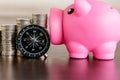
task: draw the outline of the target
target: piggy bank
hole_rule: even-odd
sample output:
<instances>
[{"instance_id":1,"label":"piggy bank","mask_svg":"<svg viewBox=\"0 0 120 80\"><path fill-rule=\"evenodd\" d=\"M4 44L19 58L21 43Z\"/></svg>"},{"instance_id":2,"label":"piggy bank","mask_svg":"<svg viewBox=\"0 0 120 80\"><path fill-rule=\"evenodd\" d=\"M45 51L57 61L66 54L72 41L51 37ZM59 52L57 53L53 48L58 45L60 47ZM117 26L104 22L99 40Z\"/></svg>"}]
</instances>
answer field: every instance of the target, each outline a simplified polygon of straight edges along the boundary
<instances>
[{"instance_id":1,"label":"piggy bank","mask_svg":"<svg viewBox=\"0 0 120 80\"><path fill-rule=\"evenodd\" d=\"M98 59L108 60L109 59L114 59L115 52L117 44L120 39L120 15L118 11L114 8L103 2L96 0L74 0L74 4L71 5L64 10L59 9L55 8L51 8L50 15L50 32L51 42L56 45L65 44L67 49L69 53L70 58L85 58L87 57L89 52L92 52L95 58Z\"/></svg>"}]
</instances>

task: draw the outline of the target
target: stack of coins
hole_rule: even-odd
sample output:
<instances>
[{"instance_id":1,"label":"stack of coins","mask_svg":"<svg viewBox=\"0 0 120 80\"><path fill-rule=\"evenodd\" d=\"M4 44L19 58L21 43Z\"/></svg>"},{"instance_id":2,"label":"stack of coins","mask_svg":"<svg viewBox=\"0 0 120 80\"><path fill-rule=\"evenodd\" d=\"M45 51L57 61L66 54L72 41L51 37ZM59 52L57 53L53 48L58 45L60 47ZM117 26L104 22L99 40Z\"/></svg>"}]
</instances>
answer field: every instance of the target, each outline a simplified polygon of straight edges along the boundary
<instances>
[{"instance_id":1,"label":"stack of coins","mask_svg":"<svg viewBox=\"0 0 120 80\"><path fill-rule=\"evenodd\" d=\"M15 55L16 51L16 25L12 24L5 24L7 25L3 25L1 26L2 30L2 44L1 42L2 46L2 51L1 55L9 55L7 56Z\"/></svg>"},{"instance_id":2,"label":"stack of coins","mask_svg":"<svg viewBox=\"0 0 120 80\"><path fill-rule=\"evenodd\" d=\"M19 18L18 17L16 21L17 25L17 35L21 30L21 29L29 25L31 25L31 19Z\"/></svg>"},{"instance_id":3,"label":"stack of coins","mask_svg":"<svg viewBox=\"0 0 120 80\"><path fill-rule=\"evenodd\" d=\"M17 35L18 35L22 28L27 27L25 26L31 25L31 19L21 18L17 18L16 22L17 24ZM15 55L19 56L22 56L21 52L18 50L17 49L17 54Z\"/></svg>"},{"instance_id":4,"label":"stack of coins","mask_svg":"<svg viewBox=\"0 0 120 80\"><path fill-rule=\"evenodd\" d=\"M42 27L47 28L47 14L32 14L32 24L38 25Z\"/></svg>"}]
</instances>

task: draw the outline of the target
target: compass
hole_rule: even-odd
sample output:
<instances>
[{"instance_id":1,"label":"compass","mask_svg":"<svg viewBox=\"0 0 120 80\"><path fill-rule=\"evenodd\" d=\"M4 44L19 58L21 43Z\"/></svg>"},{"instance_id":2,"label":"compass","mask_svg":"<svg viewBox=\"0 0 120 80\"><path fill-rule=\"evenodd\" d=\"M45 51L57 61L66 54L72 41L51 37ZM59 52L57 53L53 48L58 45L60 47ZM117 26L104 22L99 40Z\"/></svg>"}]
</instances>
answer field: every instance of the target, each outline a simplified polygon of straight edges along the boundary
<instances>
[{"instance_id":1,"label":"compass","mask_svg":"<svg viewBox=\"0 0 120 80\"><path fill-rule=\"evenodd\" d=\"M22 29L19 33L17 37L17 46L20 51L23 55L24 56L32 58L37 58L42 56L45 55L45 54L48 50L50 46L50 40L49 35L46 29L40 26L36 25L29 25L23 28Z\"/></svg>"}]
</instances>

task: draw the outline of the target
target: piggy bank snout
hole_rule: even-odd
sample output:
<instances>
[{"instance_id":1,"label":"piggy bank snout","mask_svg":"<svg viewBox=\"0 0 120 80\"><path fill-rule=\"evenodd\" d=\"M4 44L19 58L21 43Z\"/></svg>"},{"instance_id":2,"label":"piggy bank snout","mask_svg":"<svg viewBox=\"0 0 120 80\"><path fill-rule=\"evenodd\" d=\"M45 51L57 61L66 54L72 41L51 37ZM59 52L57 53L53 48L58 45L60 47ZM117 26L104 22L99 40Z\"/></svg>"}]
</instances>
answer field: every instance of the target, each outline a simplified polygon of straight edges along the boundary
<instances>
[{"instance_id":1,"label":"piggy bank snout","mask_svg":"<svg viewBox=\"0 0 120 80\"><path fill-rule=\"evenodd\" d=\"M63 38L62 33L63 33L62 30L63 14L63 10L55 8L52 8L50 12L50 33L51 41L52 43L57 45L58 44L62 44L63 43L63 39L62 36Z\"/></svg>"}]
</instances>

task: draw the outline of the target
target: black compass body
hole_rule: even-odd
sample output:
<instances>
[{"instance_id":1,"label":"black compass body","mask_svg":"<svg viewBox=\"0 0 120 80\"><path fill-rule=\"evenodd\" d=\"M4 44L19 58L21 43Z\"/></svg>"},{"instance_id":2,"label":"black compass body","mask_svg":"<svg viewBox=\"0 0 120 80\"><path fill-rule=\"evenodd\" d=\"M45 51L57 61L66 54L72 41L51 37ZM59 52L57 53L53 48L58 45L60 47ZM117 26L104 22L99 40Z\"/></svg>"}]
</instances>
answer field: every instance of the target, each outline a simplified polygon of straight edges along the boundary
<instances>
[{"instance_id":1,"label":"black compass body","mask_svg":"<svg viewBox=\"0 0 120 80\"><path fill-rule=\"evenodd\" d=\"M24 56L32 58L37 58L42 56L48 51L50 44L50 40L49 35L46 29L40 26L36 25L29 25L25 27L19 32L19 33L17 37L17 46L20 51L23 55Z\"/></svg>"}]
</instances>

